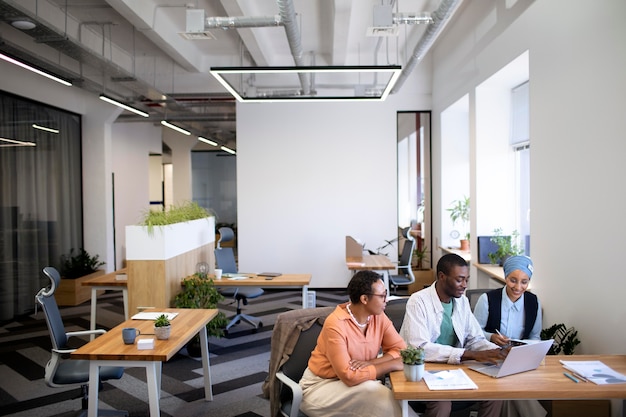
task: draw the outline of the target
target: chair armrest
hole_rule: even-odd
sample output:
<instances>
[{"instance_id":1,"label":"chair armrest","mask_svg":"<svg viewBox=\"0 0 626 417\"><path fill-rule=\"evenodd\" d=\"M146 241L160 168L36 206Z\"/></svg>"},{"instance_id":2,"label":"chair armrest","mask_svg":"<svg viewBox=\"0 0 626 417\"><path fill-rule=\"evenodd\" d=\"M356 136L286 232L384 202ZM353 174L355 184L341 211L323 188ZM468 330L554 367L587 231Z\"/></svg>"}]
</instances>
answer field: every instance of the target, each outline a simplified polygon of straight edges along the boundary
<instances>
[{"instance_id":1,"label":"chair armrest","mask_svg":"<svg viewBox=\"0 0 626 417\"><path fill-rule=\"evenodd\" d=\"M285 375L282 371L276 371L276 377L292 391L292 406L290 412L290 417L297 417L299 413L300 406L302 399L303 395L302 390L298 383Z\"/></svg>"},{"instance_id":2,"label":"chair armrest","mask_svg":"<svg viewBox=\"0 0 626 417\"><path fill-rule=\"evenodd\" d=\"M78 349L74 348L66 349L54 349L53 347L52 351L53 353L62 354L68 354L73 352Z\"/></svg>"},{"instance_id":3,"label":"chair armrest","mask_svg":"<svg viewBox=\"0 0 626 417\"><path fill-rule=\"evenodd\" d=\"M103 329L96 329L94 330L88 330L80 331L66 332L66 336L68 337L89 335L96 334L103 334L107 332Z\"/></svg>"}]
</instances>

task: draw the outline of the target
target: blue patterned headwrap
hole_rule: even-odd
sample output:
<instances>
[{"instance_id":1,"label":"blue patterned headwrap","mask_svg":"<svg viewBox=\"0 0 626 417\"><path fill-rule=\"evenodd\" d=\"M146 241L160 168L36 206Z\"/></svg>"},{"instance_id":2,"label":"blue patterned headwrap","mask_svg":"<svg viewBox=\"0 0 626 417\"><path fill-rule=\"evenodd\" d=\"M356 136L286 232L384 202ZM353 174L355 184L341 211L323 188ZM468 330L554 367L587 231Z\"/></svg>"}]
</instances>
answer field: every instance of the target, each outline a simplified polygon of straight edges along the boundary
<instances>
[{"instance_id":1,"label":"blue patterned headwrap","mask_svg":"<svg viewBox=\"0 0 626 417\"><path fill-rule=\"evenodd\" d=\"M505 277L511 273L516 270L520 270L528 275L529 279L532 277L533 271L533 263L530 257L522 255L512 256L507 259L506 260L503 265L504 273Z\"/></svg>"}]
</instances>

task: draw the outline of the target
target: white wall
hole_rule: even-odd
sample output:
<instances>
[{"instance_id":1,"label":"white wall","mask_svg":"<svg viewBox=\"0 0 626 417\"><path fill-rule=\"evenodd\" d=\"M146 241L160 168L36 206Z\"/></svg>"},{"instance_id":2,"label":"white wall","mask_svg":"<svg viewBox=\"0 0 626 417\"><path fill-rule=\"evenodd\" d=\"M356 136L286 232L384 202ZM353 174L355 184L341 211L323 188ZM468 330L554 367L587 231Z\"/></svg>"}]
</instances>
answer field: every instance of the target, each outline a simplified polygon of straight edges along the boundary
<instances>
[{"instance_id":1,"label":"white wall","mask_svg":"<svg viewBox=\"0 0 626 417\"><path fill-rule=\"evenodd\" d=\"M433 59L433 119L451 103L468 93L503 66L528 48L530 55L531 213L531 245L535 268L533 287L544 305L544 326L562 322L577 329L582 342L577 353L626 353L626 334L623 323L626 313L622 292L624 278L618 261L622 256L625 227L622 221L626 197L622 183L625 173L623 158L626 153L625 132L626 52L622 42L626 37L626 2L621 0L585 1L518 1L513 9L506 10L504 1L464 2L463 15L449 25L450 31L437 46ZM442 151L438 143L441 128L435 125L433 142L435 155ZM435 178L446 168L435 168Z\"/></svg>"},{"instance_id":2,"label":"white wall","mask_svg":"<svg viewBox=\"0 0 626 417\"><path fill-rule=\"evenodd\" d=\"M392 96L385 102L349 103L253 103L239 104L237 110L238 251L240 270L256 272L263 270L313 274L311 287L345 287L351 275L345 266L345 236L350 235L363 241L369 249L374 249L397 235L396 146L396 111L401 110L423 110L429 107L429 96L422 92L426 89L420 84L406 82L401 93ZM417 77L427 66L414 74L422 83L429 81L429 77Z\"/></svg>"}]
</instances>

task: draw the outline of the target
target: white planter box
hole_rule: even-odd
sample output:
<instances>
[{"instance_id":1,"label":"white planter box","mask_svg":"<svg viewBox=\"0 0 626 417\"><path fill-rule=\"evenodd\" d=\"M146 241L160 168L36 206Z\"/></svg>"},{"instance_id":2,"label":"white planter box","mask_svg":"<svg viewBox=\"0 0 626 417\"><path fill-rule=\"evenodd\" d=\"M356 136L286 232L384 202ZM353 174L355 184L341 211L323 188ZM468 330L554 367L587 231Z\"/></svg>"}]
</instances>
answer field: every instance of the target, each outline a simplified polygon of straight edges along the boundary
<instances>
[{"instance_id":1,"label":"white planter box","mask_svg":"<svg viewBox=\"0 0 626 417\"><path fill-rule=\"evenodd\" d=\"M148 234L147 227L134 225L126 226L126 260L166 260L174 257L215 241L215 217L206 218L164 226L154 227L152 235Z\"/></svg>"}]
</instances>

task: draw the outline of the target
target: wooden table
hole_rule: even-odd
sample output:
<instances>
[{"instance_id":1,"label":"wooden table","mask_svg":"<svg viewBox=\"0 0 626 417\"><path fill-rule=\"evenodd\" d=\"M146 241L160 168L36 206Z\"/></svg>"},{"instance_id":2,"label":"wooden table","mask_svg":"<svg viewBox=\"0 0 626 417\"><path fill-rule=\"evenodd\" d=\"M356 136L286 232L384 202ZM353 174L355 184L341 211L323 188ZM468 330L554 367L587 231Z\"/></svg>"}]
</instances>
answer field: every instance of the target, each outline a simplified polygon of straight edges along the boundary
<instances>
[{"instance_id":1,"label":"wooden table","mask_svg":"<svg viewBox=\"0 0 626 417\"><path fill-rule=\"evenodd\" d=\"M235 277L236 279L225 277L219 280L214 280L215 286L218 287L243 287L247 286L256 287L297 287L302 289L302 308L308 308L308 288L311 278L311 274L283 274L277 277L272 277L272 279L266 279L267 277L250 274L241 273L237 275L245 275L245 277Z\"/></svg>"},{"instance_id":2,"label":"wooden table","mask_svg":"<svg viewBox=\"0 0 626 417\"><path fill-rule=\"evenodd\" d=\"M169 361L195 334L200 334L205 391L205 399L210 402L213 398L211 384L206 326L218 313L218 309L179 309L167 308L154 311L175 312L179 313L171 322L171 334L169 340L158 340L154 337L153 320L137 320L129 319L70 354L72 359L85 359L90 361L88 417L97 417L98 411L99 366L142 367L146 369L146 373L149 402L150 415L156 417L160 416L159 398L160 394L162 362ZM134 327L140 329L142 334L138 338L154 338L154 349L146 350L137 350L137 344L129 345L124 344L121 336L123 327Z\"/></svg>"},{"instance_id":3,"label":"wooden table","mask_svg":"<svg viewBox=\"0 0 626 417\"><path fill-rule=\"evenodd\" d=\"M349 270L354 271L367 270L382 271L384 283L388 294L390 294L389 285L389 271L395 269L396 265L390 261L388 257L384 255L379 255L363 254L362 257L346 257L346 264Z\"/></svg>"},{"instance_id":4,"label":"wooden table","mask_svg":"<svg viewBox=\"0 0 626 417\"><path fill-rule=\"evenodd\" d=\"M426 371L462 368L466 373L478 386L478 390L452 390L430 391L424 381L416 382L407 382L402 371L391 372L390 377L394 397L401 402L403 417L408 416L408 400L428 401L449 400L494 400L517 399L549 399L553 400L574 399L621 399L626 398L626 384L598 385L591 382L583 382L575 383L562 374L565 370L559 362L559 359L574 360L599 360L619 373L626 374L626 355L589 355L555 356L546 356L545 365L540 365L538 369L498 379L489 377L469 369L464 365L451 365L439 363L426 363Z\"/></svg>"},{"instance_id":5,"label":"wooden table","mask_svg":"<svg viewBox=\"0 0 626 417\"><path fill-rule=\"evenodd\" d=\"M82 283L82 285L91 287L91 304L90 325L90 329L93 330L96 328L96 320L97 302L98 296L97 292L100 290L118 290L122 291L123 298L124 314L125 320L128 320L128 290L127 279L121 280L117 280L117 275L126 275L126 268L93 278ZM91 335L91 339L92 341L96 335Z\"/></svg>"},{"instance_id":6,"label":"wooden table","mask_svg":"<svg viewBox=\"0 0 626 417\"><path fill-rule=\"evenodd\" d=\"M478 271L483 273L487 275L491 279L496 280L500 284L505 284L505 279L503 267L498 265L492 264L488 264L472 263L477 269Z\"/></svg>"}]
</instances>

